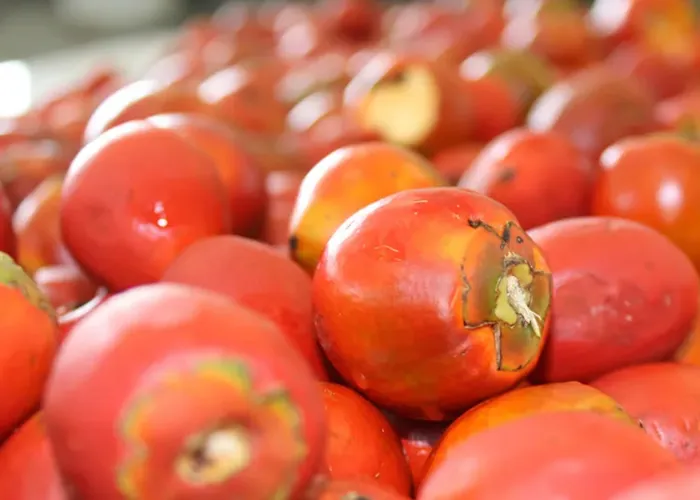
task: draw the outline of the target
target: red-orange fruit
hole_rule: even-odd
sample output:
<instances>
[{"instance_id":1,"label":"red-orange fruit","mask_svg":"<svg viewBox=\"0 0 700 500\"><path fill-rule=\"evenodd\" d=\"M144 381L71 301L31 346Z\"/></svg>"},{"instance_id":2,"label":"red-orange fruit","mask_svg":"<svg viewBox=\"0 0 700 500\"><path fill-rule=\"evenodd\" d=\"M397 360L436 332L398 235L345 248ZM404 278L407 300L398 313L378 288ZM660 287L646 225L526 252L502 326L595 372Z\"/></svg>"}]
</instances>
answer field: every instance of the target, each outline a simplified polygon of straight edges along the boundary
<instances>
[{"instance_id":1,"label":"red-orange fruit","mask_svg":"<svg viewBox=\"0 0 700 500\"><path fill-rule=\"evenodd\" d=\"M675 454L678 459L684 462L695 462L700 464L700 367L671 363L652 364L632 366L608 374L592 382L593 386L617 400L629 414L639 419L647 433L661 445Z\"/></svg>"},{"instance_id":2,"label":"red-orange fruit","mask_svg":"<svg viewBox=\"0 0 700 500\"><path fill-rule=\"evenodd\" d=\"M0 488L3 498L15 500L68 500L68 494L64 489L53 455L46 432L42 414L37 413L20 426L0 447Z\"/></svg>"},{"instance_id":3,"label":"red-orange fruit","mask_svg":"<svg viewBox=\"0 0 700 500\"><path fill-rule=\"evenodd\" d=\"M551 276L541 251L520 227L513 214L500 203L473 192L457 188L427 188L400 192L367 206L347 219L330 239L314 275L313 290L320 343L334 366L346 380L375 402L403 416L434 420L442 420L484 399L513 387L533 370L548 333Z\"/></svg>"},{"instance_id":4,"label":"red-orange fruit","mask_svg":"<svg viewBox=\"0 0 700 500\"><path fill-rule=\"evenodd\" d=\"M201 238L230 232L229 204L219 175L209 157L172 131L158 128L145 121L136 121L121 125L103 134L85 147L74 160L64 181L60 216L63 240L72 255L88 273L113 291L117 291L158 280L169 265L187 246Z\"/></svg>"},{"instance_id":5,"label":"red-orange fruit","mask_svg":"<svg viewBox=\"0 0 700 500\"><path fill-rule=\"evenodd\" d=\"M325 431L322 400L312 373L273 323L215 293L172 283L142 286L113 297L78 324L62 346L44 396L44 417L56 460L68 488L81 498L235 498L255 500L297 497L306 487L322 460ZM94 396L99 393L100 404L96 406ZM91 425L84 425L87 414Z\"/></svg>"},{"instance_id":6,"label":"red-orange fruit","mask_svg":"<svg viewBox=\"0 0 700 500\"><path fill-rule=\"evenodd\" d=\"M57 348L57 331L55 311L36 285L8 255L0 253L0 302L4 311L0 316L0 365L5 376L0 377L0 391L3 395L0 405L0 439L8 435L18 425L38 408L42 392L51 368Z\"/></svg>"},{"instance_id":7,"label":"red-orange fruit","mask_svg":"<svg viewBox=\"0 0 700 500\"><path fill-rule=\"evenodd\" d=\"M606 499L636 482L677 464L672 454L659 446L637 427L591 412L557 412L534 415L493 428L473 437L452 452L441 466L427 475L418 496L418 500L493 500L520 500L564 498L575 500Z\"/></svg>"},{"instance_id":8,"label":"red-orange fruit","mask_svg":"<svg viewBox=\"0 0 700 500\"><path fill-rule=\"evenodd\" d=\"M302 354L317 376L322 379L326 377L315 335L313 322L310 278L299 266L270 246L237 236L225 235L201 240L188 247L165 272L163 281L197 286L223 294L234 301L255 311L273 321Z\"/></svg>"},{"instance_id":9,"label":"red-orange fruit","mask_svg":"<svg viewBox=\"0 0 700 500\"><path fill-rule=\"evenodd\" d=\"M698 313L699 287L697 275L690 259L668 239L653 229L630 220L608 217L582 217L562 220L533 229L528 233L541 248L552 271L554 286L550 337L535 375L538 380L552 382L575 380L586 382L619 368L646 362L659 361L670 358L684 341Z\"/></svg>"},{"instance_id":10,"label":"red-orange fruit","mask_svg":"<svg viewBox=\"0 0 700 500\"><path fill-rule=\"evenodd\" d=\"M332 480L348 479L357 479L374 481L400 494L411 495L411 475L398 437L385 417L372 404L350 389L334 383L321 383L328 429L324 467Z\"/></svg>"},{"instance_id":11,"label":"red-orange fruit","mask_svg":"<svg viewBox=\"0 0 700 500\"><path fill-rule=\"evenodd\" d=\"M223 125L215 121L202 116L179 114L151 116L148 121L156 126L175 131L179 133L192 144L200 149L211 159L219 174L228 196L230 207L231 229L235 234L254 235L260 230L266 206L265 177L253 158L245 149L244 139L239 137Z\"/></svg>"}]
</instances>

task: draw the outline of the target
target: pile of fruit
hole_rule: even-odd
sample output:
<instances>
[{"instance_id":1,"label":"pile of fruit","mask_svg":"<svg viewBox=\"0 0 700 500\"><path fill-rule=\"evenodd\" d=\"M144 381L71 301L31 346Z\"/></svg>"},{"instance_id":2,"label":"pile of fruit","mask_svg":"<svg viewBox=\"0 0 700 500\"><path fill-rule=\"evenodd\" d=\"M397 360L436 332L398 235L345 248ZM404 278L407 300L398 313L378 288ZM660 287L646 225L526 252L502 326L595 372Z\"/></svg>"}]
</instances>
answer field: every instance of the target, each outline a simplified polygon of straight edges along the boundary
<instances>
[{"instance_id":1,"label":"pile of fruit","mask_svg":"<svg viewBox=\"0 0 700 500\"><path fill-rule=\"evenodd\" d=\"M571 0L434 0L387 7L372 0L324 0L314 4L227 4L214 15L185 24L167 52L139 80L129 81L105 66L0 127L0 499L9 500L698 500L700 494L700 33L692 6L687 0L596 0L589 8Z\"/></svg>"}]
</instances>

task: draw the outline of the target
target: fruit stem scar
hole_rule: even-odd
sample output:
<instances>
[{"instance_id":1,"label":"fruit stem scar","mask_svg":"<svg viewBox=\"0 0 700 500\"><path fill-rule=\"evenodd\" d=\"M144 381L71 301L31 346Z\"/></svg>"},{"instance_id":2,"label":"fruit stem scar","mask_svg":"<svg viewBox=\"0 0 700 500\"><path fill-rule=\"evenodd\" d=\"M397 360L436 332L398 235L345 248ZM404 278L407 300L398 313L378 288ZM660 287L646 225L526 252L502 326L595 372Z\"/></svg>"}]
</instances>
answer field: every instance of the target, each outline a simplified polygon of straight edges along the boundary
<instances>
[{"instance_id":1,"label":"fruit stem scar","mask_svg":"<svg viewBox=\"0 0 700 500\"><path fill-rule=\"evenodd\" d=\"M228 480L248 466L251 460L251 444L248 434L245 429L237 426L232 426L217 429L197 435L189 439L183 451L176 461L175 465L177 474L185 481L192 484L203 485L219 484Z\"/></svg>"},{"instance_id":2,"label":"fruit stem scar","mask_svg":"<svg viewBox=\"0 0 700 500\"><path fill-rule=\"evenodd\" d=\"M538 321L541 321L541 317L528 307L529 298L527 292L523 289L517 277L513 275L506 276L506 296L508 303L513 309L525 322L529 324L537 337L541 339L541 333Z\"/></svg>"},{"instance_id":3,"label":"fruit stem scar","mask_svg":"<svg viewBox=\"0 0 700 500\"><path fill-rule=\"evenodd\" d=\"M528 288L533 279L532 271L527 263L523 261L516 254L508 254L504 261L507 271L497 283L497 301L494 313L497 319L511 325L521 321L529 325L537 338L541 338L541 329L539 323L543 319L530 308L531 296Z\"/></svg>"}]
</instances>

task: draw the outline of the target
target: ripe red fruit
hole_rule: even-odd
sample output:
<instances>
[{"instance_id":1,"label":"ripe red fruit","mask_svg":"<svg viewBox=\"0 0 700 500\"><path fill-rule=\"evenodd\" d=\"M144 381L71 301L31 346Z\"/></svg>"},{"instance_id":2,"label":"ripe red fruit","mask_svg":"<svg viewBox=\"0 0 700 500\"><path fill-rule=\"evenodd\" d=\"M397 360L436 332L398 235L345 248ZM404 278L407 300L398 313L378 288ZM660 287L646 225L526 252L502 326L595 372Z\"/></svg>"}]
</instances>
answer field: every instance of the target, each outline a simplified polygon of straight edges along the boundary
<instances>
[{"instance_id":1,"label":"ripe red fruit","mask_svg":"<svg viewBox=\"0 0 700 500\"><path fill-rule=\"evenodd\" d=\"M158 284L141 287L114 296L77 325L61 349L46 389L44 407L47 428L59 468L68 486L80 497L109 500L126 497L213 498L242 498L254 500L295 497L306 486L322 459L325 430L321 397L311 372L273 323L215 293L181 285Z\"/></svg>"},{"instance_id":2,"label":"ripe red fruit","mask_svg":"<svg viewBox=\"0 0 700 500\"><path fill-rule=\"evenodd\" d=\"M552 318L550 337L536 373L537 378L549 382L575 380L586 382L611 371L625 366L670 358L690 331L698 311L699 288L697 275L690 260L669 240L655 230L632 221L608 217L586 217L568 219L541 226L528 233L542 249L552 270L554 283Z\"/></svg>"},{"instance_id":3,"label":"ripe red fruit","mask_svg":"<svg viewBox=\"0 0 700 500\"><path fill-rule=\"evenodd\" d=\"M513 214L497 202L476 193L456 188L428 188L401 192L369 205L346 220L330 239L313 277L313 292L319 339L329 359L342 376L375 402L405 416L439 421L477 402L516 385L533 369L547 336L551 278L542 253L519 226Z\"/></svg>"},{"instance_id":4,"label":"ripe red fruit","mask_svg":"<svg viewBox=\"0 0 700 500\"><path fill-rule=\"evenodd\" d=\"M328 429L325 458L325 466L328 476L333 479L361 479L374 481L400 494L411 495L411 476L399 439L386 418L372 404L350 389L333 383L321 383Z\"/></svg>"},{"instance_id":5,"label":"ripe red fruit","mask_svg":"<svg viewBox=\"0 0 700 500\"><path fill-rule=\"evenodd\" d=\"M608 498L635 482L676 464L673 455L656 444L640 428L591 412L563 412L541 414L513 421L474 436L450 454L440 467L427 475L418 496L418 500L521 500L563 498L574 500L587 500Z\"/></svg>"},{"instance_id":6,"label":"ripe red fruit","mask_svg":"<svg viewBox=\"0 0 700 500\"><path fill-rule=\"evenodd\" d=\"M163 276L163 281L197 286L223 294L234 301L255 311L273 321L302 354L319 379L325 379L326 375L314 330L311 297L311 279L298 265L272 247L255 241L236 236L227 235L204 239L190 246L172 263Z\"/></svg>"},{"instance_id":7,"label":"ripe red fruit","mask_svg":"<svg viewBox=\"0 0 700 500\"><path fill-rule=\"evenodd\" d=\"M657 363L627 367L608 374L592 382L592 385L613 398L620 403L631 416L638 418L648 434L662 446L674 453L679 460L686 462L696 462L700 465L700 431L696 422L700 421L700 367L673 363Z\"/></svg>"},{"instance_id":8,"label":"ripe red fruit","mask_svg":"<svg viewBox=\"0 0 700 500\"><path fill-rule=\"evenodd\" d=\"M208 157L174 132L155 127L146 121L123 124L105 133L84 148L74 160L64 181L61 211L61 230L66 247L87 272L114 291L158 280L172 261L185 248L200 238L228 232L230 228L227 199L218 173Z\"/></svg>"},{"instance_id":9,"label":"ripe red fruit","mask_svg":"<svg viewBox=\"0 0 700 500\"><path fill-rule=\"evenodd\" d=\"M15 500L68 500L68 495L63 486L52 452L45 428L42 415L38 413L29 419L10 436L0 447L0 488L3 498Z\"/></svg>"},{"instance_id":10,"label":"ripe red fruit","mask_svg":"<svg viewBox=\"0 0 700 500\"><path fill-rule=\"evenodd\" d=\"M211 159L219 174L228 196L230 206L229 210L232 224L231 229L235 234L254 235L260 230L266 206L265 177L252 157L245 150L243 140L222 124L201 116L181 114L151 116L148 121L156 126L175 131L201 150Z\"/></svg>"},{"instance_id":11,"label":"ripe red fruit","mask_svg":"<svg viewBox=\"0 0 700 500\"><path fill-rule=\"evenodd\" d=\"M645 480L638 482L628 489L613 497L613 500L691 500L695 499L700 488L700 472L696 466L690 467L674 468L667 472L655 475Z\"/></svg>"},{"instance_id":12,"label":"ripe red fruit","mask_svg":"<svg viewBox=\"0 0 700 500\"><path fill-rule=\"evenodd\" d=\"M533 132L526 129L514 129L498 137L488 144L474 160L459 182L458 186L477 191L502 203L513 211L524 230L567 217L588 215L593 181L593 169L591 163L565 136L552 132Z\"/></svg>"},{"instance_id":13,"label":"ripe red fruit","mask_svg":"<svg viewBox=\"0 0 700 500\"><path fill-rule=\"evenodd\" d=\"M0 316L0 361L4 376L0 378L0 392L3 396L0 402L0 440L6 436L37 409L57 348L57 331L55 311L36 285L8 255L0 253L0 302L2 309Z\"/></svg>"}]
</instances>

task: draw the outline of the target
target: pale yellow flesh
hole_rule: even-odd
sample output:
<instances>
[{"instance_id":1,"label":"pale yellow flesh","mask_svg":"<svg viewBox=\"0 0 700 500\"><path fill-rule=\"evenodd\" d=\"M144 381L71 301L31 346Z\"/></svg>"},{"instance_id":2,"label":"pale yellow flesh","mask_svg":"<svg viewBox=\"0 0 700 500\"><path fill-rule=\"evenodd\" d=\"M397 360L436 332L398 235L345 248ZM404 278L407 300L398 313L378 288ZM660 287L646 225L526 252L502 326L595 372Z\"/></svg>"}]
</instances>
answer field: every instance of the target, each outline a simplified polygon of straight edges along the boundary
<instances>
[{"instance_id":1,"label":"pale yellow flesh","mask_svg":"<svg viewBox=\"0 0 700 500\"><path fill-rule=\"evenodd\" d=\"M367 96L364 105L364 112L361 118L364 126L369 129L377 131L385 140L404 145L417 145L424 141L433 131L439 120L440 92L432 74L429 69L421 66L409 66L404 71L402 80L396 83L388 82L377 85Z\"/></svg>"}]
</instances>

